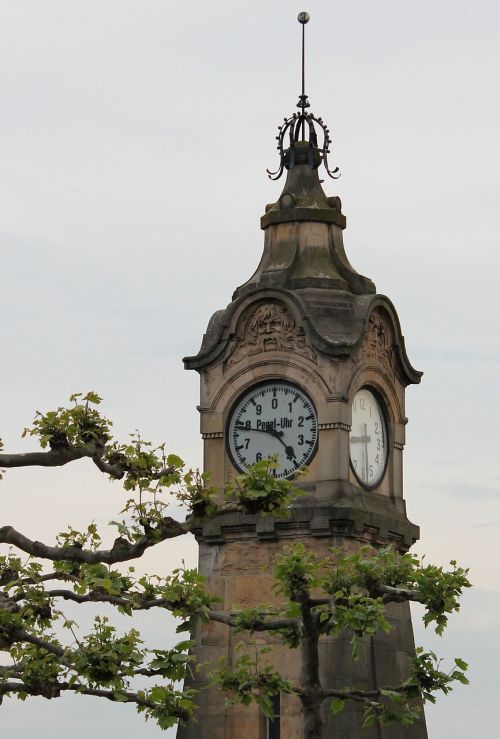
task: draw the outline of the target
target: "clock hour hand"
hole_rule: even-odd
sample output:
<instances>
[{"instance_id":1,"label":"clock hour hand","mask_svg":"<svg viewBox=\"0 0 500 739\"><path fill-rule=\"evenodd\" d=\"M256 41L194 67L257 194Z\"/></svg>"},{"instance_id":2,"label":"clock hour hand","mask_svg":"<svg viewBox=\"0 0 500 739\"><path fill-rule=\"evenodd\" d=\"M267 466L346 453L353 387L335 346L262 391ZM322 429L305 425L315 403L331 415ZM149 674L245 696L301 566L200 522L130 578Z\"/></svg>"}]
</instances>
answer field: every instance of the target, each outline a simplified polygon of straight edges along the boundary
<instances>
[{"instance_id":1,"label":"clock hour hand","mask_svg":"<svg viewBox=\"0 0 500 739\"><path fill-rule=\"evenodd\" d=\"M285 432L272 428L262 428L248 427L241 425L237 424L236 427L238 430L251 431L262 433L266 433L277 438L280 442L285 448L287 459L292 460L296 458L293 448L285 443L282 438Z\"/></svg>"},{"instance_id":2,"label":"clock hour hand","mask_svg":"<svg viewBox=\"0 0 500 739\"><path fill-rule=\"evenodd\" d=\"M295 452L292 447L286 444L281 437L283 436L283 432L275 429L269 429L269 433L277 438L285 448L286 456L287 454L287 459L292 460L296 458Z\"/></svg>"},{"instance_id":3,"label":"clock hour hand","mask_svg":"<svg viewBox=\"0 0 500 739\"><path fill-rule=\"evenodd\" d=\"M371 442L371 437L369 436L363 436L357 437L351 436L350 439L350 443L356 443L363 442L363 443L367 442Z\"/></svg>"}]
</instances>

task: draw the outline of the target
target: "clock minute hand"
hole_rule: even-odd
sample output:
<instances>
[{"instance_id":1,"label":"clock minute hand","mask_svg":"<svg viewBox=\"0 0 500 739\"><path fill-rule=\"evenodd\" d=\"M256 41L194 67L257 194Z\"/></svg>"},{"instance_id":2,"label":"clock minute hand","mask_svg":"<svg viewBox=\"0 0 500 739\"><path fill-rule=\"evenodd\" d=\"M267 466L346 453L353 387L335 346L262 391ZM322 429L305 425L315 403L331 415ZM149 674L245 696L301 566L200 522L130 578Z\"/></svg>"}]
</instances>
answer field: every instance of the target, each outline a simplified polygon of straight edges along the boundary
<instances>
[{"instance_id":1,"label":"clock minute hand","mask_svg":"<svg viewBox=\"0 0 500 739\"><path fill-rule=\"evenodd\" d=\"M365 465L366 463L365 474L368 482L369 476L368 453L368 441L370 441L370 437L368 437L367 429L367 425L365 422L363 430L364 432L363 442L365 454Z\"/></svg>"},{"instance_id":2,"label":"clock minute hand","mask_svg":"<svg viewBox=\"0 0 500 739\"><path fill-rule=\"evenodd\" d=\"M284 432L273 429L267 428L269 429L263 428L247 427L243 425L236 424L236 428L239 430L248 431L252 431L262 433L266 433L275 436L281 440L280 436L282 436Z\"/></svg>"}]
</instances>

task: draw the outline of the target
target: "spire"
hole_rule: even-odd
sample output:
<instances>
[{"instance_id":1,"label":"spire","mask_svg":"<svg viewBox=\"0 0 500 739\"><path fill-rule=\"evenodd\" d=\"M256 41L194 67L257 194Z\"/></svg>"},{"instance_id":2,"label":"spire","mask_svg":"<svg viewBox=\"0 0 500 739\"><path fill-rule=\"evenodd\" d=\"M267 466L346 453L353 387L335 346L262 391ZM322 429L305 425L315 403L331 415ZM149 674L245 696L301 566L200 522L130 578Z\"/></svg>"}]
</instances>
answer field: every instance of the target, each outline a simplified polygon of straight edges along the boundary
<instances>
[{"instance_id":1,"label":"spire","mask_svg":"<svg viewBox=\"0 0 500 739\"><path fill-rule=\"evenodd\" d=\"M307 111L310 106L305 83L305 26L309 20L308 12L300 12L297 18L302 27L302 86L298 101L299 112L284 120L277 137L281 163L276 172L267 172L272 179L278 179L286 168L287 174L283 190L277 201L268 205L260 223L266 234L263 255L255 273L235 291L233 298L238 298L266 288L292 290L297 296L305 290L316 289L328 292L327 302L331 300L331 289L355 295L375 294L375 286L371 280L357 273L349 262L343 246L342 231L346 225L339 197L326 197L319 175L319 168L322 163L328 174L335 180L338 176L338 168L331 170L327 162L331 140L328 129L321 118Z\"/></svg>"},{"instance_id":2,"label":"spire","mask_svg":"<svg viewBox=\"0 0 500 739\"><path fill-rule=\"evenodd\" d=\"M301 11L297 18L302 27L302 86L297 105L300 112L284 118L284 122L278 127L277 146L280 158L278 169L274 172L267 170L268 176L275 181L280 178L284 169L291 170L298 164L307 163L311 169L316 169L323 163L329 176L336 179L340 176L338 166L331 170L328 163L329 146L332 142L329 130L321 117L316 117L313 113L306 110L310 105L305 89L305 26L311 18L307 12ZM318 134L321 143L318 142Z\"/></svg>"}]
</instances>

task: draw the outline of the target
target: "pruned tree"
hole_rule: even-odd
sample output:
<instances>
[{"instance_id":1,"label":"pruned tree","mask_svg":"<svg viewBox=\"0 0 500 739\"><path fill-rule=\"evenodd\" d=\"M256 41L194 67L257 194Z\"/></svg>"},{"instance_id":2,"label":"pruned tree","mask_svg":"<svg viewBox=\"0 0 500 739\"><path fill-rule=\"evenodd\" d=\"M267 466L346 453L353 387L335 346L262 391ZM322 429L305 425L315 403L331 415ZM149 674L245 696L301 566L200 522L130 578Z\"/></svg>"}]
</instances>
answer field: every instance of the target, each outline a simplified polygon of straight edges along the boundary
<instances>
[{"instance_id":1,"label":"pruned tree","mask_svg":"<svg viewBox=\"0 0 500 739\"><path fill-rule=\"evenodd\" d=\"M424 622L441 634L451 613L458 610L461 591L470 586L466 570L452 562L449 570L423 563L412 554L400 554L393 549L363 549L347 558L334 551L331 558L319 560L302 545L285 548L275 564L275 578L280 607L264 606L232 612L217 611L217 600L206 591L204 580L196 570L181 568L168 575L136 576L130 563L163 541L186 534L202 519L230 509L265 515L287 515L293 497L300 493L291 482L273 477L274 460L265 460L227 483L222 504L207 475L187 468L179 457L147 442L136 432L127 445L112 440L111 422L99 413L100 396L92 392L70 396L70 406L35 416L34 423L24 433L38 438L42 451L7 455L0 444L0 468L35 466L55 467L88 457L99 471L121 482L129 495L119 520L111 522L118 534L110 548L105 549L94 522L83 531L69 529L59 534L55 545L34 541L8 525L0 526L0 544L11 545L0 558L0 650L9 660L0 667L0 702L4 696L57 698L65 691L133 704L163 729L191 718L195 707L193 691L181 686L186 673L194 667L188 639L169 649L146 649L135 627L120 635L107 617L96 616L91 632L81 637L76 623L62 615L61 602L109 604L128 617L141 610L164 609L183 620L178 630L192 631L197 619L218 621L239 632L268 632L292 649L300 649L302 670L297 685L286 680L274 670L266 648L257 648L253 657L246 648L233 666L213 665L213 679L232 700L248 704L254 699L267 715L272 715L272 697L280 692L295 693L302 703L304 739L322 737L321 705L328 700L333 713L341 711L348 700L362 703L365 708L365 725L395 721L408 725L418 717L422 700L434 702L436 692L449 693L455 681L466 683L466 663L459 658L447 673L433 653L418 649L406 679L401 685L381 686L371 692L347 685L343 690L328 690L320 683L319 646L321 636L335 636L347 630L352 634L353 660L360 638L391 629L385 611L389 602L417 601L425 607ZM182 521L167 515L167 494L183 505L188 515Z\"/></svg>"}]
</instances>

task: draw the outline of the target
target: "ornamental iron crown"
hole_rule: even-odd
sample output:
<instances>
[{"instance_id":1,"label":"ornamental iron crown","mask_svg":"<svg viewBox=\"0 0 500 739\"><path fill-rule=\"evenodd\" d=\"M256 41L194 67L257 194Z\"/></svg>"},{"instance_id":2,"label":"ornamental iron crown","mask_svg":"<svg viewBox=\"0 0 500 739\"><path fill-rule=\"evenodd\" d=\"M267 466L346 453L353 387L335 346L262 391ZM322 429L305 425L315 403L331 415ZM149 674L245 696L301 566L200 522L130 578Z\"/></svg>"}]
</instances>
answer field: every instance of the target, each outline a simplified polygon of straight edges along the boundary
<instances>
[{"instance_id":1,"label":"ornamental iron crown","mask_svg":"<svg viewBox=\"0 0 500 739\"><path fill-rule=\"evenodd\" d=\"M291 169L298 163L303 163L303 155L297 162L296 149L298 142L304 142L308 143L307 163L311 168L316 169L323 163L329 176L336 180L340 175L339 168L330 169L328 162L328 156L332 141L329 130L321 117L317 117L311 112L305 110L311 106L305 91L305 26L310 20L309 14L305 12L300 12L297 18L302 27L302 89L297 106L300 112L284 118L284 122L278 127L277 146L280 158L279 168L275 171L266 170L270 179L276 180L280 178L285 169ZM319 146L317 127L322 141Z\"/></svg>"}]
</instances>

